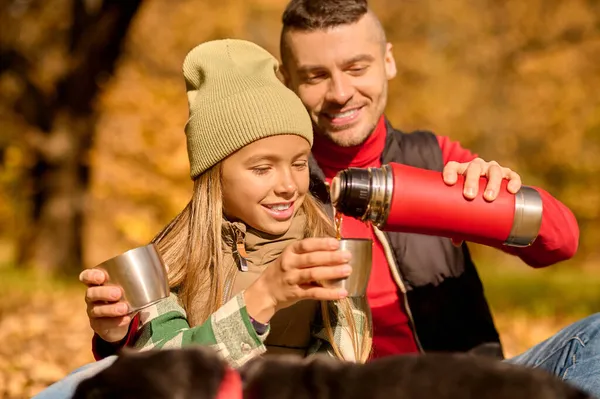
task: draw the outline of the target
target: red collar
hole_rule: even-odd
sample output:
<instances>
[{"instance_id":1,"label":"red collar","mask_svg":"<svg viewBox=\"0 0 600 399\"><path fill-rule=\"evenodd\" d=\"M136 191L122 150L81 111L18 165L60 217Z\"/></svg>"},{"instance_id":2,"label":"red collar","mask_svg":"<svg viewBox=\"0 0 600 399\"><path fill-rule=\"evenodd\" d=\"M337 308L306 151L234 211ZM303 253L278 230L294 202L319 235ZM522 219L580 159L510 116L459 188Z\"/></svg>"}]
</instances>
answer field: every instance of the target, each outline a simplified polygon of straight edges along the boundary
<instances>
[{"instance_id":1,"label":"red collar","mask_svg":"<svg viewBox=\"0 0 600 399\"><path fill-rule=\"evenodd\" d=\"M217 394L215 399L243 399L243 394L242 383L241 378L238 372L231 368L227 367L225 371L225 374L222 380Z\"/></svg>"},{"instance_id":2,"label":"red collar","mask_svg":"<svg viewBox=\"0 0 600 399\"><path fill-rule=\"evenodd\" d=\"M352 147L341 147L317 135L315 135L312 153L315 159L327 178L332 178L338 172L349 167L365 168L368 167L377 167L381 166L380 159L385 146L386 136L386 128L384 115L378 122L372 134L366 140L363 144Z\"/></svg>"}]
</instances>

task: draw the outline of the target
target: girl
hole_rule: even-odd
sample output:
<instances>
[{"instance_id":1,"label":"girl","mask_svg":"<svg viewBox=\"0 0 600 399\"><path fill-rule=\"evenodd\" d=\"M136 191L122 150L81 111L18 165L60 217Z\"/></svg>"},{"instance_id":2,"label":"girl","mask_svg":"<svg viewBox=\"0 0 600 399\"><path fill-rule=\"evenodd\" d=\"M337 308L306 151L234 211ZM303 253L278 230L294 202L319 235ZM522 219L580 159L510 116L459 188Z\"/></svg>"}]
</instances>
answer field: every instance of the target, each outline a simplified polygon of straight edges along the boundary
<instances>
[{"instance_id":1,"label":"girl","mask_svg":"<svg viewBox=\"0 0 600 399\"><path fill-rule=\"evenodd\" d=\"M277 79L277 60L260 47L245 41L225 40L202 44L188 54L183 67L187 87L190 112L186 133L194 190L190 203L154 240L168 266L173 293L171 297L141 312L139 328L134 346L140 349L174 347L195 343L213 346L235 367L264 352L308 354L326 350L341 359L363 362L368 358L370 344L365 314L351 305L344 292L321 286L317 282L346 277L351 271L346 253L337 251L337 240L330 238L309 238L333 236L332 225L308 192L309 176L307 164L312 142L312 126L308 115L299 99ZM316 319L324 318L324 328L314 330Z\"/></svg>"},{"instance_id":2,"label":"girl","mask_svg":"<svg viewBox=\"0 0 600 399\"><path fill-rule=\"evenodd\" d=\"M310 119L301 101L279 81L277 60L257 45L242 40L222 40L203 43L188 54L183 66L189 105L190 116L185 128L191 173L194 184L192 199L181 213L153 240L169 269L172 296L139 312L130 334L137 349L170 348L199 344L214 347L228 363L236 367L263 353L295 353L303 356L318 352L325 352L345 361L365 362L369 356L371 341L369 318L365 304L353 304L346 296L347 292L319 283L346 277L350 274L349 253L339 250L330 221L308 192L309 180L308 160L312 143L312 127ZM100 362L85 366L42 392L37 398L71 397L78 383L112 364L117 356L110 356ZM127 334L126 328L114 341L118 341Z\"/></svg>"}]
</instances>

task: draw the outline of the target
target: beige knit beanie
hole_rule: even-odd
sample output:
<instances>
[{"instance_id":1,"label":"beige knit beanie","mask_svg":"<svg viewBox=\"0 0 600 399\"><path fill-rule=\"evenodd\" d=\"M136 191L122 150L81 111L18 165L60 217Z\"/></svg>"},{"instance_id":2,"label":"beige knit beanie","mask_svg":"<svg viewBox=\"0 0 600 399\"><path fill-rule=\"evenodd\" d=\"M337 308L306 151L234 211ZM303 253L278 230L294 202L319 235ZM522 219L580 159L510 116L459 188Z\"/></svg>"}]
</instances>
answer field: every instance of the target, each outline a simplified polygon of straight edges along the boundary
<instances>
[{"instance_id":1,"label":"beige knit beanie","mask_svg":"<svg viewBox=\"0 0 600 399\"><path fill-rule=\"evenodd\" d=\"M311 120L300 99L277 78L278 62L270 53L253 43L241 40L226 39L207 42L200 45L191 50L186 57L183 66L189 105L189 119L185 128L192 179L244 146L262 138L276 135L293 134L303 137L312 145L313 136Z\"/></svg>"}]
</instances>

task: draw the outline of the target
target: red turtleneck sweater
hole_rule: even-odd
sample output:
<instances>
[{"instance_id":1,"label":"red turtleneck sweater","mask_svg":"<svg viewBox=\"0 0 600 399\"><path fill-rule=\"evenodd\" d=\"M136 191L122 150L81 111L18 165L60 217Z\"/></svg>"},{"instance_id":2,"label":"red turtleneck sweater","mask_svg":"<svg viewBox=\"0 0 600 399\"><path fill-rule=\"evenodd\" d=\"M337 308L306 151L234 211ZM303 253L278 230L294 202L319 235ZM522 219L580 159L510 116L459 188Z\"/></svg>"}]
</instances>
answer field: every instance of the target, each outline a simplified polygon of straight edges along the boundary
<instances>
[{"instance_id":1,"label":"red turtleneck sweater","mask_svg":"<svg viewBox=\"0 0 600 399\"><path fill-rule=\"evenodd\" d=\"M342 235L346 237L371 238L374 242L373 267L367 290L367 297L372 311L373 329L373 358L394 354L414 352L418 351L405 308L404 300L393 279L381 244L375 237L371 227L353 218L343 219ZM579 231L576 219L568 208L544 190L536 188L542 197L543 205L543 216L541 228L534 244L525 248L515 248L499 245L498 248L510 254L518 256L529 265L535 267L544 267L572 257L578 248ZM362 146L347 148L341 148L316 135L312 153L329 181L341 170L350 167L381 167L380 158L385 146L386 132L384 117L382 117L373 133ZM465 149L457 142L450 141L447 137L437 136L442 154L444 164L453 161L461 163L473 161L478 155Z\"/></svg>"}]
</instances>

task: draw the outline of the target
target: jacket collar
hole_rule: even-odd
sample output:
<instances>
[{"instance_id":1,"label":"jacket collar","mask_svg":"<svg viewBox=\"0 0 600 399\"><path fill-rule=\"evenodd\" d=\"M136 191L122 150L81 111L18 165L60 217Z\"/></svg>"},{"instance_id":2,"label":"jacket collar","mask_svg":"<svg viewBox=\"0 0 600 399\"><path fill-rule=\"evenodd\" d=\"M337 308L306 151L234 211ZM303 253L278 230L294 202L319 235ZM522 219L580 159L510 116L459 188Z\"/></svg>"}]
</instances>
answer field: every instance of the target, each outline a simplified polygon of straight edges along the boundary
<instances>
[{"instance_id":1,"label":"jacket collar","mask_svg":"<svg viewBox=\"0 0 600 399\"><path fill-rule=\"evenodd\" d=\"M306 216L300 208L293 217L291 225L287 232L281 235L270 235L251 228L241 222L231 222L223 219L222 234L223 252L224 256L233 256L238 268L243 270L243 262L248 262L255 266L264 267L276 260L286 247L293 242L301 239L305 237Z\"/></svg>"},{"instance_id":2,"label":"jacket collar","mask_svg":"<svg viewBox=\"0 0 600 399\"><path fill-rule=\"evenodd\" d=\"M318 164L315 158L311 155L308 162L310 173L310 183L309 190L322 204L330 204L329 191L324 172ZM388 119L385 117L386 137L386 141L384 149L381 155L381 163L386 164L392 162L393 154L399 150L400 145L395 134L393 134L394 129ZM326 210L330 210L328 206Z\"/></svg>"}]
</instances>

